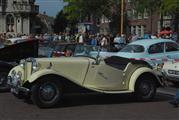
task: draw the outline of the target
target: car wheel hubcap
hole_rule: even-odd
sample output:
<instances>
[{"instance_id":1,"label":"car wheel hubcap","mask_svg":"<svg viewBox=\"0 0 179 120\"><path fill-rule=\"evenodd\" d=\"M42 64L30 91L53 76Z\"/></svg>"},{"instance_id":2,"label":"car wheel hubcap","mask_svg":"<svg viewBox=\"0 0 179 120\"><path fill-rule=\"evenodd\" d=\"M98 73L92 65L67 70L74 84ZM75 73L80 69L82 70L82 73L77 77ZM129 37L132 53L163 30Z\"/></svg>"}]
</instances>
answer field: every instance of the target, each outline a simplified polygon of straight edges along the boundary
<instances>
[{"instance_id":1,"label":"car wheel hubcap","mask_svg":"<svg viewBox=\"0 0 179 120\"><path fill-rule=\"evenodd\" d=\"M42 100L47 101L49 101L53 99L56 95L56 91L57 91L55 86L50 84L49 84L42 86L40 89L40 98L41 96Z\"/></svg>"},{"instance_id":2,"label":"car wheel hubcap","mask_svg":"<svg viewBox=\"0 0 179 120\"><path fill-rule=\"evenodd\" d=\"M140 90L143 95L148 95L149 94L151 90L151 86L150 85L146 83L142 83L140 87Z\"/></svg>"}]
</instances>

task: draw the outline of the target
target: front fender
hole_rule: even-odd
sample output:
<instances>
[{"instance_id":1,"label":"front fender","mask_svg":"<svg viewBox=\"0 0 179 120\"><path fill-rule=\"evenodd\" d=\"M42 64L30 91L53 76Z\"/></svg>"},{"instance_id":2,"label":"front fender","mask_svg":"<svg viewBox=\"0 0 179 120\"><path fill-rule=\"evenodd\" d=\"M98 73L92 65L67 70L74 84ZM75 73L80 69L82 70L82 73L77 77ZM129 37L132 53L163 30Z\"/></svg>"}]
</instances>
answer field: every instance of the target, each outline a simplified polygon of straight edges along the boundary
<instances>
[{"instance_id":1,"label":"front fender","mask_svg":"<svg viewBox=\"0 0 179 120\"><path fill-rule=\"evenodd\" d=\"M142 68L138 68L132 75L129 82L129 90L134 92L135 90L135 84L140 75L142 75L144 73L150 73L154 75L154 77L155 75L158 80L158 78L155 74L152 69L145 67L140 67Z\"/></svg>"},{"instance_id":2,"label":"front fender","mask_svg":"<svg viewBox=\"0 0 179 120\"><path fill-rule=\"evenodd\" d=\"M31 83L38 79L39 78L43 76L51 74L65 77L63 74L59 73L58 73L55 71L51 69L45 69L38 71L34 73L27 79L29 83Z\"/></svg>"}]
</instances>

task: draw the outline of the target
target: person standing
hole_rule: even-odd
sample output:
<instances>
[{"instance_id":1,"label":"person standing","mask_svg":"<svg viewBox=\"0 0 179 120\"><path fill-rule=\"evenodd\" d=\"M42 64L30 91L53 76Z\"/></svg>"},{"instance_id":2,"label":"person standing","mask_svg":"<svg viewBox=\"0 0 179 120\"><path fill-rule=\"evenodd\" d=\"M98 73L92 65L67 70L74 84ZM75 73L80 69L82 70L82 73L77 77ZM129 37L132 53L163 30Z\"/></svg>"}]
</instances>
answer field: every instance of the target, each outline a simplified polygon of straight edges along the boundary
<instances>
[{"instance_id":1,"label":"person standing","mask_svg":"<svg viewBox=\"0 0 179 120\"><path fill-rule=\"evenodd\" d=\"M121 42L121 38L119 34L118 33L114 39L113 43L118 44L122 43Z\"/></svg>"},{"instance_id":2,"label":"person standing","mask_svg":"<svg viewBox=\"0 0 179 120\"><path fill-rule=\"evenodd\" d=\"M84 43L84 39L82 34L80 34L79 39L79 43Z\"/></svg>"},{"instance_id":3,"label":"person standing","mask_svg":"<svg viewBox=\"0 0 179 120\"><path fill-rule=\"evenodd\" d=\"M103 51L107 51L108 40L107 39L105 35L104 34L100 42L100 45Z\"/></svg>"},{"instance_id":4,"label":"person standing","mask_svg":"<svg viewBox=\"0 0 179 120\"><path fill-rule=\"evenodd\" d=\"M92 35L91 38L91 45L97 46L95 45L97 45L97 41L95 35Z\"/></svg>"},{"instance_id":5,"label":"person standing","mask_svg":"<svg viewBox=\"0 0 179 120\"><path fill-rule=\"evenodd\" d=\"M131 40L131 42L136 41L138 39L138 35L137 34L133 34Z\"/></svg>"}]
</instances>

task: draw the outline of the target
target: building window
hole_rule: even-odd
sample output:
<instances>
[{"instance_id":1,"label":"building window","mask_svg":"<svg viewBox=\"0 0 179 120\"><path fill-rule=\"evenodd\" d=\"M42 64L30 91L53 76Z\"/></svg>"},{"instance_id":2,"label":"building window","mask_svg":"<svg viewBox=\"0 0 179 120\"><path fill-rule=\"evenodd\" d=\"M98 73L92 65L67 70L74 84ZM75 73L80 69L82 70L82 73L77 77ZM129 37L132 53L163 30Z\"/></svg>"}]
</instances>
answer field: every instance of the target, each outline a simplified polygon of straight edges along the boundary
<instances>
[{"instance_id":1,"label":"building window","mask_svg":"<svg viewBox=\"0 0 179 120\"><path fill-rule=\"evenodd\" d=\"M127 13L128 18L131 19L132 19L132 11L130 10L128 10Z\"/></svg>"},{"instance_id":2,"label":"building window","mask_svg":"<svg viewBox=\"0 0 179 120\"><path fill-rule=\"evenodd\" d=\"M149 16L149 12L148 14L147 10L145 10L143 16L144 14L144 18L148 18Z\"/></svg>"},{"instance_id":3,"label":"building window","mask_svg":"<svg viewBox=\"0 0 179 120\"><path fill-rule=\"evenodd\" d=\"M140 13L138 13L137 16L138 19L142 19L142 14Z\"/></svg>"},{"instance_id":4,"label":"building window","mask_svg":"<svg viewBox=\"0 0 179 120\"><path fill-rule=\"evenodd\" d=\"M138 26L138 36L141 37L142 36L141 33L142 29L141 31L141 26Z\"/></svg>"},{"instance_id":5,"label":"building window","mask_svg":"<svg viewBox=\"0 0 179 120\"><path fill-rule=\"evenodd\" d=\"M6 0L0 0L0 6L2 6L6 4Z\"/></svg>"},{"instance_id":6,"label":"building window","mask_svg":"<svg viewBox=\"0 0 179 120\"><path fill-rule=\"evenodd\" d=\"M6 20L7 32L14 32L14 17L11 15L7 15Z\"/></svg>"},{"instance_id":7,"label":"building window","mask_svg":"<svg viewBox=\"0 0 179 120\"><path fill-rule=\"evenodd\" d=\"M146 25L143 25L143 27L144 33L148 33L148 34L150 33L148 32L147 29Z\"/></svg>"},{"instance_id":8,"label":"building window","mask_svg":"<svg viewBox=\"0 0 179 120\"><path fill-rule=\"evenodd\" d=\"M132 34L136 34L136 26L132 26L131 32Z\"/></svg>"},{"instance_id":9,"label":"building window","mask_svg":"<svg viewBox=\"0 0 179 120\"><path fill-rule=\"evenodd\" d=\"M137 17L137 12L134 10L132 10L132 17L133 15L132 19L137 19L138 15Z\"/></svg>"}]
</instances>

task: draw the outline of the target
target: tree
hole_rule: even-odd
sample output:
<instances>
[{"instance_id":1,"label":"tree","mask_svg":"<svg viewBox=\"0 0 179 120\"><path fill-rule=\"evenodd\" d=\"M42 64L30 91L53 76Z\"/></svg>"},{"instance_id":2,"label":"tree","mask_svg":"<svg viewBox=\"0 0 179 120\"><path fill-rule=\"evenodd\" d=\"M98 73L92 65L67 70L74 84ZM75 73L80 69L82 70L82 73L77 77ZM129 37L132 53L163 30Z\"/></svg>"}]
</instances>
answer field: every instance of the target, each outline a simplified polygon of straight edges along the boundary
<instances>
[{"instance_id":1,"label":"tree","mask_svg":"<svg viewBox=\"0 0 179 120\"><path fill-rule=\"evenodd\" d=\"M113 13L113 9L116 8L116 2L119 0L65 0L63 1L68 2L68 5L64 7L65 14L66 13L68 13L68 19L72 19L79 20L79 22L82 18L83 20L88 17L88 18L92 17L92 18L95 23L96 18L100 18L103 15L107 17L111 18L111 17Z\"/></svg>"},{"instance_id":2,"label":"tree","mask_svg":"<svg viewBox=\"0 0 179 120\"><path fill-rule=\"evenodd\" d=\"M57 15L54 21L54 23L53 28L55 33L64 32L68 26L69 29L70 27L70 31L67 31L73 33L76 31L75 29L77 21L76 21L72 19L72 20L67 19L68 14L66 13L63 12L65 11L60 11Z\"/></svg>"},{"instance_id":3,"label":"tree","mask_svg":"<svg viewBox=\"0 0 179 120\"><path fill-rule=\"evenodd\" d=\"M179 28L179 0L163 0L162 5L162 9L163 7L162 12L170 14L173 18L173 21L174 31L178 31L179 30L178 26Z\"/></svg>"},{"instance_id":4,"label":"tree","mask_svg":"<svg viewBox=\"0 0 179 120\"><path fill-rule=\"evenodd\" d=\"M120 6L121 0L64 0L64 2L68 2L68 5L64 7L65 14L66 13L68 13L68 20L75 20L80 22L85 20L89 21L92 20L93 24L96 25L97 21L96 22L97 18L99 20L103 16L107 17L111 22L110 23L111 30L118 31L119 31L119 27L115 27L118 26L119 26L120 20L119 18L120 14ZM113 29L116 28L118 29Z\"/></svg>"},{"instance_id":5,"label":"tree","mask_svg":"<svg viewBox=\"0 0 179 120\"><path fill-rule=\"evenodd\" d=\"M63 32L67 26L68 22L69 22L66 18L66 14L63 13L63 11L60 11L57 15L54 21L54 26L53 26L55 34L56 33Z\"/></svg>"}]
</instances>

